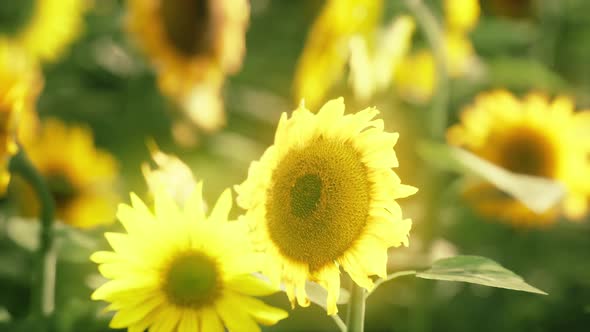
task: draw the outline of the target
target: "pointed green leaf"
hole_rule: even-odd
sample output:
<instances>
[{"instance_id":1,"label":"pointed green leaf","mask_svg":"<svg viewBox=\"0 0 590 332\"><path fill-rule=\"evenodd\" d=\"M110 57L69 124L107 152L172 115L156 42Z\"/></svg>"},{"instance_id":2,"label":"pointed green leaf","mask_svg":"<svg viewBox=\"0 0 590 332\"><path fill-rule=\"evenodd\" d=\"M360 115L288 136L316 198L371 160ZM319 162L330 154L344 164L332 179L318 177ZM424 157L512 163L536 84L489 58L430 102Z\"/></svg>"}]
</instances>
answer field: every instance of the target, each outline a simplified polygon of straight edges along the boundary
<instances>
[{"instance_id":1,"label":"pointed green leaf","mask_svg":"<svg viewBox=\"0 0 590 332\"><path fill-rule=\"evenodd\" d=\"M484 179L495 185L499 189L511 195L536 213L541 214L559 203L565 194L565 189L564 185L556 181L546 178L513 173L477 156L472 153L462 149L451 147L452 152L456 159L462 163L471 173Z\"/></svg>"},{"instance_id":2,"label":"pointed green leaf","mask_svg":"<svg viewBox=\"0 0 590 332\"><path fill-rule=\"evenodd\" d=\"M416 274L419 278L450 281L460 281L488 286L516 290L546 295L548 294L526 283L522 278L511 271L503 267L494 261L484 257L476 256L457 256L444 259L435 262L430 269Z\"/></svg>"},{"instance_id":3,"label":"pointed green leaf","mask_svg":"<svg viewBox=\"0 0 590 332\"><path fill-rule=\"evenodd\" d=\"M445 170L469 174L475 176L493 184L500 190L508 194L519 201L537 214L543 213L551 208L560 202L565 194L565 189L564 185L551 179L540 177L514 173L489 162L466 150L438 143L425 142L419 145L419 152L423 159L433 164L434 166Z\"/></svg>"}]
</instances>

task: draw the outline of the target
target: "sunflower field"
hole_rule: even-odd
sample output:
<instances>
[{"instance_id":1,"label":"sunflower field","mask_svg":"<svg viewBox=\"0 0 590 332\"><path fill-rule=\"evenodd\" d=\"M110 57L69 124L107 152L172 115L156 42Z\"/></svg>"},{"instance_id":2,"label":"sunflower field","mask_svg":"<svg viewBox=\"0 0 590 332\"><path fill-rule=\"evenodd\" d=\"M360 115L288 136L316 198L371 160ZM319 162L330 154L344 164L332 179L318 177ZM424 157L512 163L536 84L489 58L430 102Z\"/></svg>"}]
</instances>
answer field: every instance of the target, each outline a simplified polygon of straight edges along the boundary
<instances>
[{"instance_id":1,"label":"sunflower field","mask_svg":"<svg viewBox=\"0 0 590 332\"><path fill-rule=\"evenodd\" d=\"M590 0L0 0L0 332L87 332L412 331L588 331L590 317Z\"/></svg>"}]
</instances>

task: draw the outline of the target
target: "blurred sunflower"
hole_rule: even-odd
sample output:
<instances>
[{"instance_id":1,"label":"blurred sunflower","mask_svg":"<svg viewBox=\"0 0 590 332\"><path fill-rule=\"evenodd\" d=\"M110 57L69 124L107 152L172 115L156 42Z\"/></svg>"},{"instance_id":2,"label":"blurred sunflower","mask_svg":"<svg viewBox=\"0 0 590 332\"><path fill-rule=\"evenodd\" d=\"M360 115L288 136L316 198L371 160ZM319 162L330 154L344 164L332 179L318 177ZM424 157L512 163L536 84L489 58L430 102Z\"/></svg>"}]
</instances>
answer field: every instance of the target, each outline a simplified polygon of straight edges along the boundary
<instances>
[{"instance_id":1,"label":"blurred sunflower","mask_svg":"<svg viewBox=\"0 0 590 332\"><path fill-rule=\"evenodd\" d=\"M90 258L99 265L100 274L111 280L92 293L93 300L103 300L111 303L106 310L118 311L109 325L113 328L126 328L130 331L176 331L180 332L213 331L224 332L224 327L231 331L260 331L258 324L271 325L288 316L285 311L272 307L253 297L268 295L278 291L268 283L253 275L259 268L259 255L254 252L249 239L247 225L241 222L228 222L228 215L232 206L231 192L227 190L222 194L209 216L205 216L202 203L202 183L192 193L184 208L180 209L166 190L155 192L155 215L151 213L142 201L131 193L132 206L121 204L117 215L128 234L112 233L104 234L114 250L97 252Z\"/></svg>"},{"instance_id":2,"label":"blurred sunflower","mask_svg":"<svg viewBox=\"0 0 590 332\"><path fill-rule=\"evenodd\" d=\"M8 39L26 49L30 54L43 61L54 61L62 54L67 46L81 33L83 21L83 15L88 6L88 1L82 0L25 0L23 1L5 1L0 8L0 36Z\"/></svg>"},{"instance_id":3,"label":"blurred sunflower","mask_svg":"<svg viewBox=\"0 0 590 332\"><path fill-rule=\"evenodd\" d=\"M485 214L502 218L517 224L542 224L552 222L562 211L568 218L579 219L587 213L590 194L590 150L588 125L589 111L574 113L574 106L571 100L565 97L558 97L551 101L541 94L531 93L521 100L505 91L494 91L479 95L472 106L465 109L461 116L461 123L448 129L447 138L450 144L465 148L482 158L513 173L545 178L562 183L566 189L566 196L558 207L539 216L519 202L487 184L477 184L466 192L467 197L474 203L476 208Z\"/></svg>"},{"instance_id":4,"label":"blurred sunflower","mask_svg":"<svg viewBox=\"0 0 590 332\"><path fill-rule=\"evenodd\" d=\"M148 186L148 190L152 193L164 190L173 197L174 201L181 207L185 205L192 192L195 188L197 183L191 169L177 157L160 151L155 142L148 142L148 146L152 159L156 166L155 169L151 167L150 163L143 163L141 167L142 172Z\"/></svg>"},{"instance_id":5,"label":"blurred sunflower","mask_svg":"<svg viewBox=\"0 0 590 332\"><path fill-rule=\"evenodd\" d=\"M328 0L310 30L302 53L297 65L294 82L294 93L297 100L305 99L307 104L315 108L322 102L330 87L341 78L350 55L350 42L353 36L359 36L368 41L367 44L371 44L377 27L380 22L383 4L383 0Z\"/></svg>"},{"instance_id":6,"label":"blurred sunflower","mask_svg":"<svg viewBox=\"0 0 590 332\"><path fill-rule=\"evenodd\" d=\"M0 195L4 194L10 178L10 174L7 169L9 160L18 150L16 140L18 135L22 130L30 127L32 119L28 119L28 115L34 112L34 106L42 85L42 80L39 68L26 55L23 50L3 40L0 40Z\"/></svg>"},{"instance_id":7,"label":"blurred sunflower","mask_svg":"<svg viewBox=\"0 0 590 332\"><path fill-rule=\"evenodd\" d=\"M223 112L223 105L220 94L225 75L235 73L240 69L245 49L245 33L249 18L249 3L245 0L155 0L151 1L139 0L129 0L128 5L129 16L128 24L129 30L150 58L158 73L158 80L161 91L172 98L188 112L188 117L196 124L206 130L214 130L225 124L225 116Z\"/></svg>"},{"instance_id":8,"label":"blurred sunflower","mask_svg":"<svg viewBox=\"0 0 590 332\"><path fill-rule=\"evenodd\" d=\"M69 127L56 119L47 119L42 125L39 136L24 146L32 163L45 178L56 203L58 219L72 226L83 228L89 228L102 224L113 223L115 215L115 208L118 197L114 187L117 174L117 165L115 159L108 153L95 148L91 131L86 128L74 126ZM26 215L37 215L39 207L38 201L30 188L21 182L22 189L17 192L21 197L21 204L23 211Z\"/></svg>"},{"instance_id":9,"label":"blurred sunflower","mask_svg":"<svg viewBox=\"0 0 590 332\"><path fill-rule=\"evenodd\" d=\"M463 77L469 74L478 73L478 59L468 34L476 25L479 19L480 9L479 0L445 0L444 5L444 41L447 69L451 78ZM407 56L401 63L399 71L395 77L397 90L405 98L413 102L420 103L427 102L431 98L435 88L436 79L435 60L430 50L421 49Z\"/></svg>"},{"instance_id":10,"label":"blurred sunflower","mask_svg":"<svg viewBox=\"0 0 590 332\"><path fill-rule=\"evenodd\" d=\"M296 300L302 307L310 304L304 287L306 280L315 281L327 289L328 315L337 313L336 301L340 288L340 266L363 288L369 289L373 287L372 275L386 278L387 247L407 245L411 221L402 217L401 209L395 199L409 196L417 191L414 187L402 185L392 168L399 165L393 148L398 138L397 133L383 132L383 120L372 119L379 113L375 108L369 108L354 114L344 115L344 104L342 98L327 102L315 115L306 109L302 103L289 119L283 112L277 129L274 145L267 149L259 161L252 163L247 180L236 188L238 204L247 210L245 217L253 227L258 247L268 254L263 272L275 283L284 282L287 294L293 306Z\"/></svg>"},{"instance_id":11,"label":"blurred sunflower","mask_svg":"<svg viewBox=\"0 0 590 332\"><path fill-rule=\"evenodd\" d=\"M485 3L493 13L499 16L514 18L524 18L528 17L532 15L534 11L534 0L486 0Z\"/></svg>"}]
</instances>

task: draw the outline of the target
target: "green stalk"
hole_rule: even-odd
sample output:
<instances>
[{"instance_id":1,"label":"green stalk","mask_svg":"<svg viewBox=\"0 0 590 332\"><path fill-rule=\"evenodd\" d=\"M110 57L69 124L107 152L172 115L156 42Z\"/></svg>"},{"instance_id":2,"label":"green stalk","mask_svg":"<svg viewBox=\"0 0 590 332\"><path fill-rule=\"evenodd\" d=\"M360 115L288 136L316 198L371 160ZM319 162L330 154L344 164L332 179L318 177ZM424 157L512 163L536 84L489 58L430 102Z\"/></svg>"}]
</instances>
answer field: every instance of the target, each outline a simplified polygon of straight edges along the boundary
<instances>
[{"instance_id":1,"label":"green stalk","mask_svg":"<svg viewBox=\"0 0 590 332\"><path fill-rule=\"evenodd\" d=\"M447 56L442 29L436 18L428 7L420 0L405 0L406 6L412 13L422 31L424 31L427 41L432 51L436 68L436 94L433 98L432 103L432 117L431 136L435 139L444 139L448 118L448 106L450 93L449 90L449 76L447 68Z\"/></svg>"},{"instance_id":2,"label":"green stalk","mask_svg":"<svg viewBox=\"0 0 590 332\"><path fill-rule=\"evenodd\" d=\"M53 227L55 208L55 203L47 185L44 179L35 168L26 155L25 151L21 148L17 154L10 160L10 169L12 173L18 174L30 184L35 192L40 202L40 218L41 224L39 236L39 247L37 251L35 265L32 282L32 289L31 314L43 317L48 317L54 311L54 300L56 257L56 252L54 244L54 232Z\"/></svg>"},{"instance_id":3,"label":"green stalk","mask_svg":"<svg viewBox=\"0 0 590 332\"><path fill-rule=\"evenodd\" d=\"M365 290L359 286L353 283L351 294L350 301L348 305L347 326L347 332L363 332L364 330L365 309L366 299L367 295Z\"/></svg>"},{"instance_id":4,"label":"green stalk","mask_svg":"<svg viewBox=\"0 0 590 332\"><path fill-rule=\"evenodd\" d=\"M433 98L431 108L431 118L430 137L435 141L444 142L448 118L448 110L450 95L450 88L447 64L447 55L443 31L441 26L432 12L421 0L405 0L405 4L415 18L419 27L424 33L433 55L436 68L436 92ZM427 198L427 210L422 228L424 251L429 252L438 227L438 221L440 209L439 195L445 188L446 179L441 173L434 171L429 177L430 187ZM421 303L413 313L412 326L412 331L427 331L432 330L431 319L433 307L430 300L434 287L432 283L419 283L417 291Z\"/></svg>"}]
</instances>

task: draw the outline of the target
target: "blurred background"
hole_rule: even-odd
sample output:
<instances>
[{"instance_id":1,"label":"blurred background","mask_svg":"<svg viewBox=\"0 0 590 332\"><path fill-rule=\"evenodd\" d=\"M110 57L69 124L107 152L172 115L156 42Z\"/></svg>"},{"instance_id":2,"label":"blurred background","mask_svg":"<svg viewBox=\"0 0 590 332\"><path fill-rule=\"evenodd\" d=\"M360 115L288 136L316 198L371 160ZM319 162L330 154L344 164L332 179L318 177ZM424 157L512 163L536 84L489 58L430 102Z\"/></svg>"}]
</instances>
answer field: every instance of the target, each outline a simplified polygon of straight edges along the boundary
<instances>
[{"instance_id":1,"label":"blurred background","mask_svg":"<svg viewBox=\"0 0 590 332\"><path fill-rule=\"evenodd\" d=\"M112 155L117 173L108 190L116 192L118 202L128 202L129 191L150 199L140 166L151 159L147 142L153 140L165 152L176 155L190 166L196 178L205 180L205 196L209 204L225 189L245 180L250 162L257 159L272 142L280 113L292 111L298 103L297 79L303 51L308 49L312 30L318 34L331 28L316 27L327 1L250 0L249 18L245 24L245 51L240 68L221 71L226 81L215 81L215 97L225 115L221 125L209 125L207 112L198 101L192 107L167 91L157 76L168 70L129 27L131 1L97 0L84 3L78 34L53 59L40 61L44 83L35 107L41 122L57 118L69 126L81 126L93 134L93 146ZM426 268L433 259L459 254L487 256L522 276L527 282L549 293L549 297L458 283L437 282L408 277L386 284L367 301L366 331L585 331L590 324L590 228L588 217L576 223L561 219L545 227L522 227L481 216L461 196L461 175L444 174L442 190L430 189L433 168L418 155L418 144L426 138L435 79L432 65L410 56L430 47L419 24L404 47L408 49L394 82L367 97L360 96L346 78L354 73L351 65L343 65L340 77L320 83L326 90L320 101L343 95L349 112L376 105L386 122L386 130L401 132L396 151L401 164L397 171L403 182L421 188L416 197L402 201L404 213L415 221L409 248L391 248L389 271ZM585 0L480 0L481 11L476 23L464 32L470 46L468 65L456 75L450 71L449 125L456 123L461 110L480 92L500 88L521 96L530 91L569 96L579 110L590 108L590 2ZM110 316L102 312L106 304L89 301L90 292L104 281L88 258L91 252L108 247L102 235L107 230L120 230L120 225L104 223L81 228L64 223L59 226L59 251L57 273L55 331L107 332ZM21 209L31 204L21 195L16 175L0 205L0 331L35 331L19 322L28 314L33 256L38 224ZM336 325L319 306L291 311L289 318L265 331L337 331ZM0 4L0 36L11 36L23 17L41 0L16 1L2 0ZM402 15L412 15L401 1L384 1L376 24L362 33L375 34ZM443 27L450 18L441 1L425 1ZM284 294L275 294L267 301L286 309L289 305ZM66 149L52 148L43 151L48 154L67 154L61 158L76 160ZM370 37L369 52L379 52L381 39ZM57 14L62 1L53 1ZM232 212L237 217L241 212L236 206ZM370 65L359 61L358 68Z\"/></svg>"}]
</instances>

